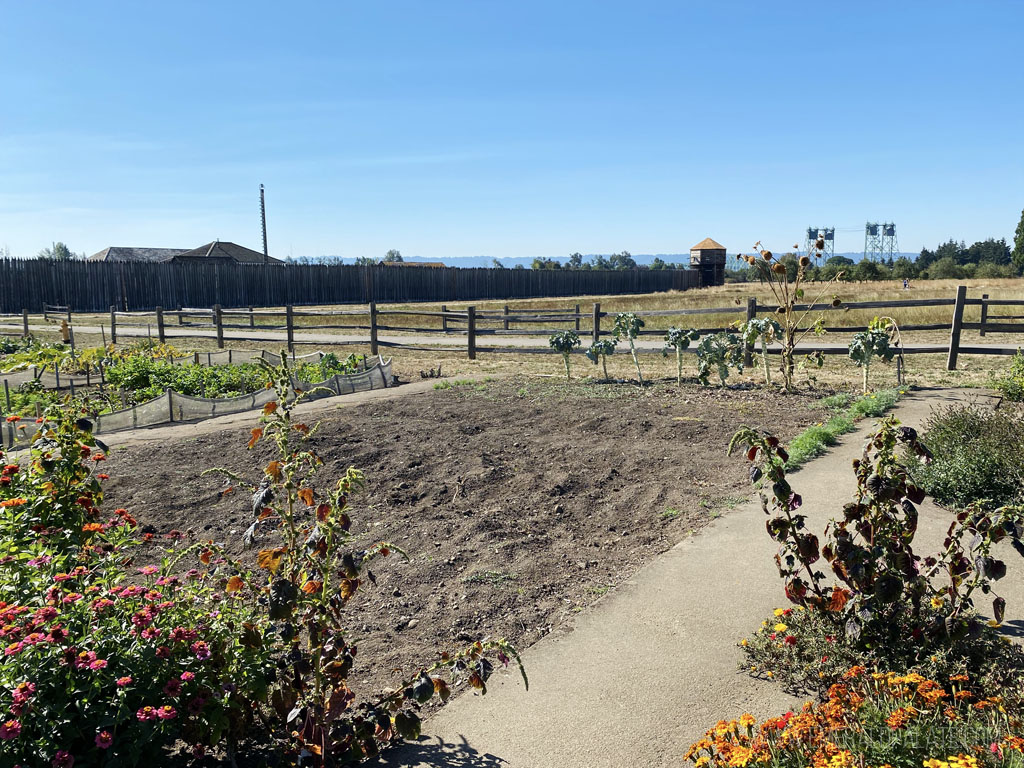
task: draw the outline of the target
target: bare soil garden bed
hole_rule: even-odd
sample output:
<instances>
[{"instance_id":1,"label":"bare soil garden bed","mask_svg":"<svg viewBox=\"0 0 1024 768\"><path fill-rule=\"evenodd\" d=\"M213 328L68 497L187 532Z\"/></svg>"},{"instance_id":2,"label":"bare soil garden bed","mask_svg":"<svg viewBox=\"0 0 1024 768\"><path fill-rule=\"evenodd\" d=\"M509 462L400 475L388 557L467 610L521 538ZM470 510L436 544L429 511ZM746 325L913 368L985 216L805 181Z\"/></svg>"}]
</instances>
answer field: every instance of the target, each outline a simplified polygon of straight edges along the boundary
<instances>
[{"instance_id":1,"label":"bare soil garden bed","mask_svg":"<svg viewBox=\"0 0 1024 768\"><path fill-rule=\"evenodd\" d=\"M783 395L660 383L643 390L628 384L601 384L522 377L484 382L323 413L312 446L325 461L317 485L325 491L349 465L364 470L368 487L355 504L353 531L359 548L386 539L409 553L410 563L393 556L375 566L376 586L368 585L350 604L352 637L359 639L359 658L352 683L369 683L363 694L391 684L439 654L484 636L505 636L522 650L551 631L571 627L573 616L621 583L645 563L748 497L745 463L724 456L728 440L740 423L767 428L785 440L823 417L818 395ZM241 537L251 521L250 496L241 489L225 495L226 481L201 471L223 466L256 481L269 456L246 450L247 430L232 429L169 442L131 445L111 451L106 506L127 508L158 541L172 529L184 533L184 543L213 539L251 564L256 550L243 551Z\"/></svg>"}]
</instances>

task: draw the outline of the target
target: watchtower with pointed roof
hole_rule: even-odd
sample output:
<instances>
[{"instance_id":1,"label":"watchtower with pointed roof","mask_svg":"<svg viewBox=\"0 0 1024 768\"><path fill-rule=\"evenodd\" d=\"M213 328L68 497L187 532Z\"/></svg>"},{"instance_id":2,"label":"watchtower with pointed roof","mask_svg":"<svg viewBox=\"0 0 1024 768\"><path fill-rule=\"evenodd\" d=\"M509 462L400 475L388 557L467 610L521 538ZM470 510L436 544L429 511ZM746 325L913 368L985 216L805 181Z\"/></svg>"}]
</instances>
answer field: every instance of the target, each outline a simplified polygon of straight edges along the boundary
<instances>
[{"instance_id":1,"label":"watchtower with pointed roof","mask_svg":"<svg viewBox=\"0 0 1024 768\"><path fill-rule=\"evenodd\" d=\"M706 238L690 249L690 269L699 271L700 277L700 283L702 287L725 284L726 247L710 238Z\"/></svg>"}]
</instances>

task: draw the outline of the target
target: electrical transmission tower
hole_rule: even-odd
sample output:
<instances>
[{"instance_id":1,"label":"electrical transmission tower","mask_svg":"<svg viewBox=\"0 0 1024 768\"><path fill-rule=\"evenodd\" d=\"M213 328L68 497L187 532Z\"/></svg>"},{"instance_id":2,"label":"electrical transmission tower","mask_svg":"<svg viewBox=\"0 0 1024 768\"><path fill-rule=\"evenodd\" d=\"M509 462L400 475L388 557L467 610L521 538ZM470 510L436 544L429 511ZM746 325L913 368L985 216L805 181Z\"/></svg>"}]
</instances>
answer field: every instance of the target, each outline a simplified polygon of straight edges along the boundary
<instances>
[{"instance_id":1,"label":"electrical transmission tower","mask_svg":"<svg viewBox=\"0 0 1024 768\"><path fill-rule=\"evenodd\" d=\"M814 227L808 227L806 233L806 239L804 249L805 254L810 254L814 251L818 238L824 240L824 247L822 253L822 258L826 261L834 255L835 227L822 228Z\"/></svg>"},{"instance_id":2,"label":"electrical transmission tower","mask_svg":"<svg viewBox=\"0 0 1024 768\"><path fill-rule=\"evenodd\" d=\"M877 262L884 261L891 261L898 256L899 252L896 234L896 227L894 223L874 223L868 222L865 227L865 236L864 259Z\"/></svg>"}]
</instances>

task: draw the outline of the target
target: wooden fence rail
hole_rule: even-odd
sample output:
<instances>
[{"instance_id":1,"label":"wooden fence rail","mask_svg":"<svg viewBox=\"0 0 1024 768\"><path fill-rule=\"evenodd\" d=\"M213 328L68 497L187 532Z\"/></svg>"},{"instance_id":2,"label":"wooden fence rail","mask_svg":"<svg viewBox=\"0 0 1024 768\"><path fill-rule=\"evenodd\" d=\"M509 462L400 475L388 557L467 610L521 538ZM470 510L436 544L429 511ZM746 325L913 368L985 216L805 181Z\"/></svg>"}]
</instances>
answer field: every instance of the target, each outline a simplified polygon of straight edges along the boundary
<instances>
[{"instance_id":1,"label":"wooden fence rail","mask_svg":"<svg viewBox=\"0 0 1024 768\"><path fill-rule=\"evenodd\" d=\"M151 311L124 311L115 306L109 306L109 338L115 344L126 328L146 329L146 335L165 343L168 336L188 337L194 327L196 337L214 337L219 348L226 347L226 330L234 330L233 339L248 338L237 331L284 331L289 351L301 343L329 344L322 334L314 341L296 340L296 331L360 331L359 338L344 338L337 343L366 343L367 337L373 355L382 346L424 348L378 338L381 332L465 338L465 350L472 360L478 352L532 352L544 349L517 347L477 347L478 337L517 337L544 336L570 329L581 331L583 322L590 322L586 334L595 342L611 333L601 322L617 313L602 311L599 302L584 312L578 304L573 307L522 308L479 311L473 305L458 310L442 305L441 310L381 308L371 301L365 309L296 309L290 304L281 309L239 308L178 308L168 311L159 306ZM902 331L951 330L947 354L947 369L956 369L958 354L1012 354L1012 348L961 344L962 331L1024 334L1024 323L1010 322L1024 319L1024 314L989 314L989 307L1024 307L1024 300L967 298L965 285L958 287L955 297L946 299L920 299L799 305L798 311L843 312L860 309L897 309L919 307L952 307L951 322L908 324L900 327ZM775 312L778 307L759 303L750 297L745 304L723 307L641 310L633 313L646 318L697 317L715 315L736 315L736 322ZM18 325L23 336L29 333L31 316L26 308L19 314L0 315L0 323L12 328ZM42 320L59 317L73 329L73 316L62 307L45 306ZM824 328L831 333L851 333L866 330L865 326L831 325ZM968 306L981 306L981 322L964 321L964 309ZM903 354L935 353L935 346L908 345ZM663 336L665 329L648 328L641 331L642 336ZM694 328L702 335L722 330L719 326ZM826 354L846 353L833 345L819 348ZM431 327L415 323L418 318L434 319L438 323ZM169 333L168 318L177 317L178 325ZM391 318L408 318L408 324Z\"/></svg>"}]
</instances>

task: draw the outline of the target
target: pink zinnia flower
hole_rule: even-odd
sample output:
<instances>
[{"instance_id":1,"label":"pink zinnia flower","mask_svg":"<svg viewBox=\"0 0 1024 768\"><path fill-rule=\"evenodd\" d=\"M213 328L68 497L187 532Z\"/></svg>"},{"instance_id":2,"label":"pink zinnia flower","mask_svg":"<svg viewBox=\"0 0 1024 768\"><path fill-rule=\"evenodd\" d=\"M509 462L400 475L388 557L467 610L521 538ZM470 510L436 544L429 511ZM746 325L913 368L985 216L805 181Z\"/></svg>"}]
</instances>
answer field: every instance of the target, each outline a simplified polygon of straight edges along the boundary
<instances>
[{"instance_id":1,"label":"pink zinnia flower","mask_svg":"<svg viewBox=\"0 0 1024 768\"><path fill-rule=\"evenodd\" d=\"M205 641L198 641L191 646L191 650L195 653L197 659L202 660L210 659L211 653L207 644Z\"/></svg>"},{"instance_id":2,"label":"pink zinnia flower","mask_svg":"<svg viewBox=\"0 0 1024 768\"><path fill-rule=\"evenodd\" d=\"M180 677L181 681L185 682L189 682L195 679L195 674L190 671L184 671Z\"/></svg>"},{"instance_id":3,"label":"pink zinnia flower","mask_svg":"<svg viewBox=\"0 0 1024 768\"><path fill-rule=\"evenodd\" d=\"M108 663L106 660L98 659L91 662L89 666L91 670L97 671L106 668Z\"/></svg>"},{"instance_id":4,"label":"pink zinnia flower","mask_svg":"<svg viewBox=\"0 0 1024 768\"><path fill-rule=\"evenodd\" d=\"M103 749L107 749L112 745L113 739L112 734L108 731L105 730L98 733L95 738L95 743L98 748Z\"/></svg>"},{"instance_id":5,"label":"pink zinnia flower","mask_svg":"<svg viewBox=\"0 0 1024 768\"><path fill-rule=\"evenodd\" d=\"M177 712L172 705L163 705L156 710L156 713L159 718L167 720L175 718L177 716Z\"/></svg>"},{"instance_id":6,"label":"pink zinnia flower","mask_svg":"<svg viewBox=\"0 0 1024 768\"><path fill-rule=\"evenodd\" d=\"M132 678L129 676L125 676L118 679L117 678L116 685L122 688L127 686L132 683Z\"/></svg>"},{"instance_id":7,"label":"pink zinnia flower","mask_svg":"<svg viewBox=\"0 0 1024 768\"><path fill-rule=\"evenodd\" d=\"M59 750L54 757L52 763L53 768L71 768L74 764L74 758L71 754L64 750Z\"/></svg>"},{"instance_id":8,"label":"pink zinnia flower","mask_svg":"<svg viewBox=\"0 0 1024 768\"><path fill-rule=\"evenodd\" d=\"M182 688L180 679L172 678L165 685L163 689L164 693L170 696L176 696L180 694Z\"/></svg>"},{"instance_id":9,"label":"pink zinnia flower","mask_svg":"<svg viewBox=\"0 0 1024 768\"><path fill-rule=\"evenodd\" d=\"M0 723L0 739L13 739L19 736L21 732L21 723L17 720L13 719L2 723Z\"/></svg>"},{"instance_id":10,"label":"pink zinnia flower","mask_svg":"<svg viewBox=\"0 0 1024 768\"><path fill-rule=\"evenodd\" d=\"M157 718L157 711L151 706L148 705L141 708L137 711L137 720L144 722L154 720Z\"/></svg>"},{"instance_id":11,"label":"pink zinnia flower","mask_svg":"<svg viewBox=\"0 0 1024 768\"><path fill-rule=\"evenodd\" d=\"M151 575L156 573L160 570L156 566L152 565L149 565L138 568L138 572L145 575Z\"/></svg>"}]
</instances>

